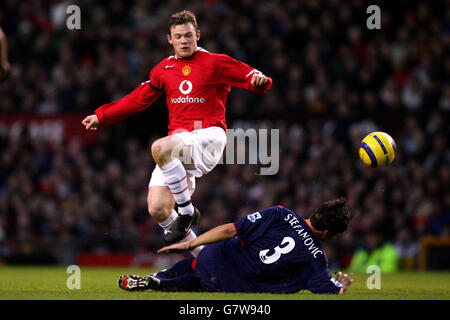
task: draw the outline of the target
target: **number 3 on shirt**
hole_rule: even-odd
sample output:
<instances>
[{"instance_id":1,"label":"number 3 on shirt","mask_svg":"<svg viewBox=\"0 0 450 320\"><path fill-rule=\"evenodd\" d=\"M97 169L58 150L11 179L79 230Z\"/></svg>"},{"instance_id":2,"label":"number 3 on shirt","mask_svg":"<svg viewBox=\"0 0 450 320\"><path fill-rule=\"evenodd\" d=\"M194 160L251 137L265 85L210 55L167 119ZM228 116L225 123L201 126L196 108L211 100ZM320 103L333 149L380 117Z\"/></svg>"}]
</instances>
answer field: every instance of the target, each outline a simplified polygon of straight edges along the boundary
<instances>
[{"instance_id":1,"label":"number 3 on shirt","mask_svg":"<svg viewBox=\"0 0 450 320\"><path fill-rule=\"evenodd\" d=\"M261 260L264 264L271 264L275 262L280 258L282 254L286 254L293 250L295 246L295 242L293 238L289 237L284 237L283 241L282 241L280 245L284 247L276 246L274 249L275 252L271 255L267 256L267 252L268 253L270 249L261 250L259 253L259 256Z\"/></svg>"}]
</instances>

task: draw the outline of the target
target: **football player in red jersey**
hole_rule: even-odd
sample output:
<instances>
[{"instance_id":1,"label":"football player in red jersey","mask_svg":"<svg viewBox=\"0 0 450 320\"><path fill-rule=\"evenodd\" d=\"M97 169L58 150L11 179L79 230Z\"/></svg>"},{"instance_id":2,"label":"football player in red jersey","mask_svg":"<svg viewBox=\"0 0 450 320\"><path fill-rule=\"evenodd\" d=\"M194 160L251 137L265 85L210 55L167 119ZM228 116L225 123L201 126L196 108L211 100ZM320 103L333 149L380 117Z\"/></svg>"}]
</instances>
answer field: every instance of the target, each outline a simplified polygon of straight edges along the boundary
<instances>
[{"instance_id":1,"label":"football player in red jersey","mask_svg":"<svg viewBox=\"0 0 450 320\"><path fill-rule=\"evenodd\" d=\"M265 94L272 85L272 79L253 68L224 54L211 53L197 45L200 35L195 15L187 10L173 14L170 18L167 38L174 50L174 55L162 60L156 67L151 70L149 80L140 84L135 90L121 99L101 106L93 114L86 117L82 122L87 130L96 130L100 126L110 125L126 118L148 107L165 92L169 115L169 135L157 140L151 146L152 156L156 164L150 180L147 200L149 213L164 230L164 239L169 243L193 240L196 236L190 228L197 223L200 215L197 209L191 204L191 196L195 188L195 179L211 171L220 160L226 143L225 103L232 86L243 88L255 93ZM195 256L202 247L191 253ZM177 203L178 212L174 209Z\"/></svg>"}]
</instances>

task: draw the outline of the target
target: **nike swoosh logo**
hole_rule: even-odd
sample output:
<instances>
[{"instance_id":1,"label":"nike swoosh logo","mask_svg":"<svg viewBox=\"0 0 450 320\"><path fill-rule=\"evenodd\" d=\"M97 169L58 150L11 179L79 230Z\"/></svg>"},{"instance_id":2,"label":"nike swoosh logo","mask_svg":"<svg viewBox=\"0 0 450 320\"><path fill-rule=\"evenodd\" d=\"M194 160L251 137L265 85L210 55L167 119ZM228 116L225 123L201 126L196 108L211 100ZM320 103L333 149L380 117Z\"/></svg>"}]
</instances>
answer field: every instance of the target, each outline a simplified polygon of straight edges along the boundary
<instances>
[{"instance_id":1,"label":"nike swoosh logo","mask_svg":"<svg viewBox=\"0 0 450 320\"><path fill-rule=\"evenodd\" d=\"M165 67L166 69L172 67L173 67L177 64L172 64L174 65L166 65Z\"/></svg>"}]
</instances>

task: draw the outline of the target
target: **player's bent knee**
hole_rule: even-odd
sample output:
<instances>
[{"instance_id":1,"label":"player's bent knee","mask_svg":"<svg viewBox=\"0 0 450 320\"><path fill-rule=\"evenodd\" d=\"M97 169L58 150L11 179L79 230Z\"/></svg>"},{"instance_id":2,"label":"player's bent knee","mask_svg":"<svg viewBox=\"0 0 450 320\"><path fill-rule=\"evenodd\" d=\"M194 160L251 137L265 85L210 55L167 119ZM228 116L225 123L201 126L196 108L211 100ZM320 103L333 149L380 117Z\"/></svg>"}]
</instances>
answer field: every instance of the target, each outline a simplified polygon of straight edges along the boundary
<instances>
[{"instance_id":1,"label":"player's bent knee","mask_svg":"<svg viewBox=\"0 0 450 320\"><path fill-rule=\"evenodd\" d=\"M153 159L159 164L167 162L171 160L172 146L170 142L170 139L164 138L156 140L153 144L151 148L152 154Z\"/></svg>"},{"instance_id":2,"label":"player's bent knee","mask_svg":"<svg viewBox=\"0 0 450 320\"><path fill-rule=\"evenodd\" d=\"M178 157L181 152L184 145L181 140L177 139L173 137L169 136L170 137L165 137L157 140L152 144L151 148L152 156L155 161L158 165L162 165L172 160L173 158Z\"/></svg>"},{"instance_id":3,"label":"player's bent knee","mask_svg":"<svg viewBox=\"0 0 450 320\"><path fill-rule=\"evenodd\" d=\"M154 141L151 147L151 150L152 156L155 160L155 161L159 159L163 149L163 143L160 141L161 139Z\"/></svg>"}]
</instances>

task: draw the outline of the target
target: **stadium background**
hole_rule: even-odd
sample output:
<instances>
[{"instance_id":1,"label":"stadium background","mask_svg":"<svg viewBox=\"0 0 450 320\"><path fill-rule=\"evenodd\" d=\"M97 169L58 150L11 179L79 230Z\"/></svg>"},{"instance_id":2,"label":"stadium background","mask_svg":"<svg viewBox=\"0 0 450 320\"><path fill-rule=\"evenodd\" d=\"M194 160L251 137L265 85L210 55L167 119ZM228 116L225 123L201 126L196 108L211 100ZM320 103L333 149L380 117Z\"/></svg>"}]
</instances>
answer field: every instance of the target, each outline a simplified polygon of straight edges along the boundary
<instances>
[{"instance_id":1,"label":"stadium background","mask_svg":"<svg viewBox=\"0 0 450 320\"><path fill-rule=\"evenodd\" d=\"M0 259L1 263L115 264L165 264L151 253L162 245L162 231L147 214L147 186L154 163L148 151L152 140L167 134L167 112L163 98L150 108L118 124L93 133L83 131L80 121L100 105L120 98L148 77L148 71L172 51L166 40L168 16L174 12L187 8L197 15L201 33L199 45L212 52L225 53L262 71L274 79L273 87L266 96L257 96L240 89L233 89L227 103L227 120L230 128L280 128L280 170L276 176L260 176L258 165L219 165L209 174L198 181L193 200L203 214L200 232L274 204L281 204L307 216L322 201L344 195L356 215L352 229L325 247L331 268L346 268L357 249L371 250L382 243L392 243L395 247L400 268L418 269L421 239L431 236L447 242L450 235L448 116L450 108L449 1L396 1L395 6L386 2L342 1L190 1L186 8L182 1L39 1L27 2L9 0L0 2L0 25L7 35L12 72L10 78L0 84ZM375 130L387 131L395 138L398 148L398 158L390 167L376 170L362 166L356 154L363 135ZM72 3L81 7L81 30L67 30L65 9ZM368 4L379 4L382 15L381 30L369 30L366 26ZM433 266L449 268L448 259Z\"/></svg>"}]
</instances>

